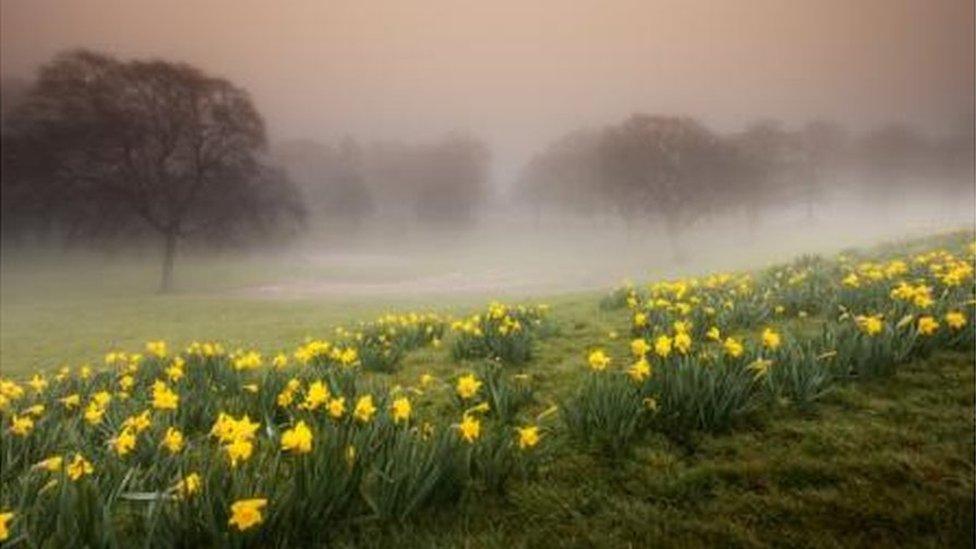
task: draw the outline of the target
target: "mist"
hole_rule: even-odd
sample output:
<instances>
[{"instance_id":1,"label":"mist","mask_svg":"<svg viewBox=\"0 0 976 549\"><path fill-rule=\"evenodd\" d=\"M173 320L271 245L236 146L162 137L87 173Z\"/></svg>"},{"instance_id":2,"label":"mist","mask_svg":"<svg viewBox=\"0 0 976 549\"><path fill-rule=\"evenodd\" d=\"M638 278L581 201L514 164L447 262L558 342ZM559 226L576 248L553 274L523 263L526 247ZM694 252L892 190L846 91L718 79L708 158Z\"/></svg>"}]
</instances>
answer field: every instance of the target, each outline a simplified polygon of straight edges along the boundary
<instances>
[{"instance_id":1,"label":"mist","mask_svg":"<svg viewBox=\"0 0 976 549\"><path fill-rule=\"evenodd\" d=\"M973 226L973 6L967 1L771 2L630 2L524 3L293 2L282 8L259 2L61 2L8 0L0 4L0 64L6 147L10 151L18 114L47 63L78 48L119 60L182 63L229 82L247 95L265 127L260 160L289 184L269 214L269 196L251 197L262 218L260 239L229 221L203 239L176 237L176 291L198 290L191 275L180 279L181 265L192 272L194 260L263 261L277 266L249 280L204 286L210 292L265 298L349 295L535 294L603 288L620 280L747 268L809 252L830 253L851 245ZM21 258L52 253L67 257L94 255L93 265L159 261L163 239L144 224L111 210L118 223L96 229L78 219L104 214L57 207L10 183L16 169L4 166L4 267L9 273L31 263ZM664 136L654 125L669 120L695 133L698 145L682 144L683 162L651 161L621 137L642 116L651 121L647 135ZM284 231L276 219L300 207L302 211Z\"/></svg>"}]
</instances>

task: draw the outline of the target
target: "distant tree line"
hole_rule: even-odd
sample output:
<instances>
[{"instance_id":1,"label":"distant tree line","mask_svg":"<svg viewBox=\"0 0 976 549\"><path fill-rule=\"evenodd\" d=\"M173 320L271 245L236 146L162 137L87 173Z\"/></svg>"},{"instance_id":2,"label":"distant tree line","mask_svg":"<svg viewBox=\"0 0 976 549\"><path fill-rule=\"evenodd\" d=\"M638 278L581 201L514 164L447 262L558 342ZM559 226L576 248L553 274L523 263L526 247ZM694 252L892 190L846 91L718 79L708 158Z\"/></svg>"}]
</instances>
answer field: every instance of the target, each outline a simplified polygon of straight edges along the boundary
<instances>
[{"instance_id":1,"label":"distant tree line","mask_svg":"<svg viewBox=\"0 0 976 549\"><path fill-rule=\"evenodd\" d=\"M306 140L285 142L274 147L274 155L303 191L313 215L348 232L360 228L364 222L404 223L436 228L468 227L474 222L488 195L490 156L488 146L478 138L462 134L450 134L439 140L425 143L377 142L363 145L348 137L334 144Z\"/></svg>"},{"instance_id":2,"label":"distant tree line","mask_svg":"<svg viewBox=\"0 0 976 549\"><path fill-rule=\"evenodd\" d=\"M522 170L514 199L529 204L538 211L544 209L584 214L614 214L630 225L639 220L659 220L672 239L697 219L710 213L741 210L751 231L755 231L762 212L787 204L803 204L810 218L827 191L846 185L880 207L911 189L957 196L960 191L973 194L973 125L963 122L957 132L933 138L908 125L889 125L855 135L839 124L819 120L791 130L775 120L761 120L738 132L721 134L688 117L635 114L622 122L602 128L578 130L560 138L532 158Z\"/></svg>"},{"instance_id":3,"label":"distant tree line","mask_svg":"<svg viewBox=\"0 0 976 549\"><path fill-rule=\"evenodd\" d=\"M160 288L171 288L174 258L181 243L229 246L284 238L323 220L341 237L369 225L390 227L398 235L413 226L455 229L473 226L490 197L490 148L472 135L452 134L430 142L360 142L348 137L333 143L304 140L268 144L264 123L245 90L188 65L158 60L123 61L87 50L61 53L41 68L35 81L0 81L0 169L2 236L5 244L51 241L102 245L156 239L164 257ZM925 191L954 196L973 194L973 127L969 118L954 132L932 137L908 125L888 125L858 134L830 121L817 121L792 129L774 120L760 120L737 132L717 132L691 117L636 114L617 124L571 132L550 144L523 167L511 197L515 205L563 215L617 217L634 233L647 221L658 222L680 255L679 235L700 218L716 213L740 213L750 232L757 232L763 214L781 206L801 204L811 219L826 197L837 188L856 192L880 209L923 182Z\"/></svg>"}]
</instances>

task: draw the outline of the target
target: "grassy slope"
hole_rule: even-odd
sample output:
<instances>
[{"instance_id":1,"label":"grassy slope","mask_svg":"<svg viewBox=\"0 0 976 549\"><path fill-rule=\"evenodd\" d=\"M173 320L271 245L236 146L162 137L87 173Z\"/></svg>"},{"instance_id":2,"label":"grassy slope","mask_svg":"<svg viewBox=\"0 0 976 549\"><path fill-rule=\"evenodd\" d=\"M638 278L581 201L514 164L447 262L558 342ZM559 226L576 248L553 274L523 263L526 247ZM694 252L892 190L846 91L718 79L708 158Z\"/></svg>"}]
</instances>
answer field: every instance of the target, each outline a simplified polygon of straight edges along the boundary
<instances>
[{"instance_id":1,"label":"grassy slope","mask_svg":"<svg viewBox=\"0 0 976 549\"><path fill-rule=\"evenodd\" d=\"M673 446L663 438L648 437L630 458L611 464L579 452L552 434L545 441L556 455L535 481L514 484L506 497L475 494L458 508L428 515L405 526L391 528L365 523L339 535L342 542L362 546L644 546L649 545L696 546L972 546L974 518L973 355L943 354L903 367L893 379L843 385L811 416L777 410L760 422L721 437L702 436L693 449ZM73 305L51 303L48 311L28 301L4 305L4 348L18 336L6 321L10 314L35 314L34 331L48 314L52 329L34 337L33 348L3 349L4 372L9 374L8 357L62 357L93 356L112 342L134 349L151 334L168 338L175 344L203 333L272 348L290 347L305 335L323 333L323 326L374 314L389 303L270 302L182 297L149 298L134 309L132 299L102 300L97 307L80 295ZM626 340L608 341L607 332L627 333L627 317L622 311L601 311L593 294L551 299L560 335L541 341L536 358L528 367L539 393L538 411L573 390L588 346L607 345L620 362L627 355ZM393 381L413 381L424 371L447 378L458 371L445 349L428 349L409 354ZM63 314L77 315L78 331L65 332ZM16 371L27 372L35 366L21 359ZM228 319L226 327L212 319Z\"/></svg>"},{"instance_id":2,"label":"grassy slope","mask_svg":"<svg viewBox=\"0 0 976 549\"><path fill-rule=\"evenodd\" d=\"M662 437L647 438L632 457L613 464L579 453L565 441L551 439L546 442L556 447L553 461L533 483L515 483L506 498L478 494L462 508L398 528L375 530L368 525L342 538L353 545L460 546L890 546L971 547L974 533L974 435L973 431L974 379L973 355L947 353L905 366L891 379L841 385L812 415L776 409L761 422L721 437L702 436L693 449L675 447ZM567 298L553 309L562 334L542 342L539 355L529 368L543 398L539 409L573 389L588 345L607 345L608 330L626 333L626 314L599 311L592 297ZM427 351L411 355L398 379L414 379L425 371L448 375L457 368L444 362L443 352ZM628 356L625 339L608 346L618 358Z\"/></svg>"}]
</instances>

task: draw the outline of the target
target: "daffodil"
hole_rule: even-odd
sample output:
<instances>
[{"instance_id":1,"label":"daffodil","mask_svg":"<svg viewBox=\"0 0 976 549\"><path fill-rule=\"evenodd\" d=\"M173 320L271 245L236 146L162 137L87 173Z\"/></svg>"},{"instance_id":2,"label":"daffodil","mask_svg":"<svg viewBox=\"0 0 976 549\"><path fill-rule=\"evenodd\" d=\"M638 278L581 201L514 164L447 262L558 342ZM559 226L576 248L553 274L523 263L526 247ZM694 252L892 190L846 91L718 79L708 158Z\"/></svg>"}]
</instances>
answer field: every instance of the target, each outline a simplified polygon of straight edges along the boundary
<instances>
[{"instance_id":1,"label":"daffodil","mask_svg":"<svg viewBox=\"0 0 976 549\"><path fill-rule=\"evenodd\" d=\"M167 345L165 341L160 340L156 341L150 341L146 343L146 353L154 356L158 358L165 358L167 354Z\"/></svg>"},{"instance_id":2,"label":"daffodil","mask_svg":"<svg viewBox=\"0 0 976 549\"><path fill-rule=\"evenodd\" d=\"M118 383L121 390L125 391L129 391L133 387L135 383L135 379L130 375L124 375L118 379Z\"/></svg>"},{"instance_id":3,"label":"daffodil","mask_svg":"<svg viewBox=\"0 0 976 549\"><path fill-rule=\"evenodd\" d=\"M276 403L279 407L286 408L292 404L294 400L294 392L286 387L277 395L276 399Z\"/></svg>"},{"instance_id":4,"label":"daffodil","mask_svg":"<svg viewBox=\"0 0 976 549\"><path fill-rule=\"evenodd\" d=\"M376 408L373 402L373 399L371 395L366 395L359 398L356 403L354 410L353 415L358 421L365 423L370 421L376 412Z\"/></svg>"},{"instance_id":5,"label":"daffodil","mask_svg":"<svg viewBox=\"0 0 976 549\"><path fill-rule=\"evenodd\" d=\"M655 338L654 349L656 355L662 358L667 358L671 354L673 342L671 338L666 335L662 335Z\"/></svg>"},{"instance_id":6,"label":"daffodil","mask_svg":"<svg viewBox=\"0 0 976 549\"><path fill-rule=\"evenodd\" d=\"M642 382L650 376L651 372L651 367L646 358L641 358L633 364L627 371L628 375L636 382Z\"/></svg>"},{"instance_id":7,"label":"daffodil","mask_svg":"<svg viewBox=\"0 0 976 549\"><path fill-rule=\"evenodd\" d=\"M247 461L251 456L253 452L253 444L249 439L239 438L232 441L224 447L226 453L232 467L236 467L239 463Z\"/></svg>"},{"instance_id":8,"label":"daffodil","mask_svg":"<svg viewBox=\"0 0 976 549\"><path fill-rule=\"evenodd\" d=\"M587 359L590 369L597 372L605 370L611 362L611 360L602 349L597 349L590 352Z\"/></svg>"},{"instance_id":9,"label":"daffodil","mask_svg":"<svg viewBox=\"0 0 976 549\"><path fill-rule=\"evenodd\" d=\"M339 352L339 362L344 366L351 366L355 364L358 359L358 353L355 348L349 347Z\"/></svg>"},{"instance_id":10,"label":"daffodil","mask_svg":"<svg viewBox=\"0 0 976 549\"><path fill-rule=\"evenodd\" d=\"M326 384L321 381L315 381L309 385L306 395L305 401L302 403L301 408L309 410L315 410L319 407L324 405L329 401L331 394Z\"/></svg>"},{"instance_id":11,"label":"daffodil","mask_svg":"<svg viewBox=\"0 0 976 549\"><path fill-rule=\"evenodd\" d=\"M391 405L391 410L394 423L407 422L410 417L412 408L409 399L405 397L396 398Z\"/></svg>"},{"instance_id":12,"label":"daffodil","mask_svg":"<svg viewBox=\"0 0 976 549\"><path fill-rule=\"evenodd\" d=\"M730 337L728 337L723 343L723 347L726 353L733 358L737 358L741 356L744 352L744 348L742 344L736 340Z\"/></svg>"},{"instance_id":13,"label":"daffodil","mask_svg":"<svg viewBox=\"0 0 976 549\"><path fill-rule=\"evenodd\" d=\"M680 331L673 337L673 346L680 354L688 354L692 345L692 338L686 331Z\"/></svg>"},{"instance_id":14,"label":"daffodil","mask_svg":"<svg viewBox=\"0 0 976 549\"><path fill-rule=\"evenodd\" d=\"M44 391L48 385L48 381L42 376L38 374L36 374L27 382L36 393L40 393Z\"/></svg>"},{"instance_id":15,"label":"daffodil","mask_svg":"<svg viewBox=\"0 0 976 549\"><path fill-rule=\"evenodd\" d=\"M67 467L67 474L72 481L76 481L87 475L94 473L94 468L91 463L86 460L81 454L75 454L75 455L72 461Z\"/></svg>"},{"instance_id":16,"label":"daffodil","mask_svg":"<svg viewBox=\"0 0 976 549\"><path fill-rule=\"evenodd\" d=\"M122 430L111 442L112 448L118 456L123 457L130 453L135 448L137 441L136 436L131 430Z\"/></svg>"},{"instance_id":17,"label":"daffodil","mask_svg":"<svg viewBox=\"0 0 976 549\"><path fill-rule=\"evenodd\" d=\"M175 410L179 402L179 397L175 392L170 389L164 381L159 380L154 383L152 390L153 408L161 410Z\"/></svg>"},{"instance_id":18,"label":"daffodil","mask_svg":"<svg viewBox=\"0 0 976 549\"><path fill-rule=\"evenodd\" d=\"M175 487L175 490L179 498L185 499L199 492L202 486L202 483L200 475L196 473L190 473L178 482Z\"/></svg>"},{"instance_id":19,"label":"daffodil","mask_svg":"<svg viewBox=\"0 0 976 549\"><path fill-rule=\"evenodd\" d=\"M531 449L537 445L540 438L538 426L525 426L527 427L518 428L518 445L521 450Z\"/></svg>"},{"instance_id":20,"label":"daffodil","mask_svg":"<svg viewBox=\"0 0 976 549\"><path fill-rule=\"evenodd\" d=\"M313 434L311 430L304 421L299 421L294 427L286 431L282 434L281 441L282 450L297 453L308 453L312 451Z\"/></svg>"},{"instance_id":21,"label":"daffodil","mask_svg":"<svg viewBox=\"0 0 976 549\"><path fill-rule=\"evenodd\" d=\"M231 506L231 516L227 525L234 526L240 531L244 531L262 523L263 521L262 509L267 505L267 499L258 498L235 501Z\"/></svg>"},{"instance_id":22,"label":"daffodil","mask_svg":"<svg viewBox=\"0 0 976 549\"><path fill-rule=\"evenodd\" d=\"M107 391L99 391L92 395L91 401L98 406L103 407L108 406L112 399L112 395Z\"/></svg>"},{"instance_id":23,"label":"daffodil","mask_svg":"<svg viewBox=\"0 0 976 549\"><path fill-rule=\"evenodd\" d=\"M225 413L221 412L211 429L211 435L217 437L220 441L225 443L240 439L248 440L254 437L257 430L260 426L260 423L250 421L249 416L245 414L241 419L237 420Z\"/></svg>"},{"instance_id":24,"label":"daffodil","mask_svg":"<svg viewBox=\"0 0 976 549\"><path fill-rule=\"evenodd\" d=\"M459 429L462 439L472 444L480 435L480 421L472 416L470 415L464 415L460 424L459 425Z\"/></svg>"},{"instance_id":25,"label":"daffodil","mask_svg":"<svg viewBox=\"0 0 976 549\"><path fill-rule=\"evenodd\" d=\"M917 325L918 333L928 336L933 334L939 329L940 323L930 316L923 316L918 319Z\"/></svg>"},{"instance_id":26,"label":"daffodil","mask_svg":"<svg viewBox=\"0 0 976 549\"><path fill-rule=\"evenodd\" d=\"M11 424L10 431L15 435L22 437L26 437L34 428L34 422L29 416L17 416L15 415L11 417Z\"/></svg>"},{"instance_id":27,"label":"daffodil","mask_svg":"<svg viewBox=\"0 0 976 549\"><path fill-rule=\"evenodd\" d=\"M40 417L44 414L46 407L42 404L37 404L29 406L22 411L23 414L32 416L36 417Z\"/></svg>"},{"instance_id":28,"label":"daffodil","mask_svg":"<svg viewBox=\"0 0 976 549\"><path fill-rule=\"evenodd\" d=\"M53 455L37 463L32 467L35 469L51 472L57 472L61 470L63 465L63 458L59 455Z\"/></svg>"},{"instance_id":29,"label":"daffodil","mask_svg":"<svg viewBox=\"0 0 976 549\"><path fill-rule=\"evenodd\" d=\"M647 341L643 338L638 338L631 341L630 346L631 351L633 355L637 358L641 358L645 356L648 351L650 350L650 346Z\"/></svg>"},{"instance_id":30,"label":"daffodil","mask_svg":"<svg viewBox=\"0 0 976 549\"><path fill-rule=\"evenodd\" d=\"M13 519L15 515L12 511L4 511L0 513L0 541L4 541L8 539L10 535L10 529L9 524Z\"/></svg>"},{"instance_id":31,"label":"daffodil","mask_svg":"<svg viewBox=\"0 0 976 549\"><path fill-rule=\"evenodd\" d=\"M469 399L476 395L482 384L473 374L467 374L469 375L462 376L457 380L456 391L459 397L463 399Z\"/></svg>"},{"instance_id":32,"label":"daffodil","mask_svg":"<svg viewBox=\"0 0 976 549\"><path fill-rule=\"evenodd\" d=\"M859 316L855 319L858 326L863 332L870 336L878 335L883 330L883 321L881 315L873 315L871 316Z\"/></svg>"},{"instance_id":33,"label":"daffodil","mask_svg":"<svg viewBox=\"0 0 976 549\"><path fill-rule=\"evenodd\" d=\"M17 400L24 396L24 390L17 382L7 379L0 378L0 395L7 397L10 400Z\"/></svg>"},{"instance_id":34,"label":"daffodil","mask_svg":"<svg viewBox=\"0 0 976 549\"><path fill-rule=\"evenodd\" d=\"M70 410L79 406L80 406L81 400L80 395L76 394L72 394L62 398L58 400L66 409Z\"/></svg>"},{"instance_id":35,"label":"daffodil","mask_svg":"<svg viewBox=\"0 0 976 549\"><path fill-rule=\"evenodd\" d=\"M84 418L89 424L96 425L101 423L106 411L105 407L99 406L97 402L93 401L86 407L84 414Z\"/></svg>"},{"instance_id":36,"label":"daffodil","mask_svg":"<svg viewBox=\"0 0 976 549\"><path fill-rule=\"evenodd\" d=\"M945 313L944 319L949 327L954 330L958 330L964 327L967 323L967 319L964 313L956 311Z\"/></svg>"},{"instance_id":37,"label":"daffodil","mask_svg":"<svg viewBox=\"0 0 976 549\"><path fill-rule=\"evenodd\" d=\"M175 383L184 377L184 372L181 364L175 363L166 369L166 373L167 377L170 381ZM182 362L182 359L179 360Z\"/></svg>"},{"instance_id":38,"label":"daffodil","mask_svg":"<svg viewBox=\"0 0 976 549\"><path fill-rule=\"evenodd\" d=\"M122 425L123 429L128 429L132 430L136 433L139 433L147 429L153 424L150 415L150 410L146 410L139 414L131 416L124 420Z\"/></svg>"},{"instance_id":39,"label":"daffodil","mask_svg":"<svg viewBox=\"0 0 976 549\"><path fill-rule=\"evenodd\" d=\"M184 448L185 444L184 438L182 432L173 427L169 427L165 433L161 444L165 448L172 454L177 454Z\"/></svg>"},{"instance_id":40,"label":"daffodil","mask_svg":"<svg viewBox=\"0 0 976 549\"><path fill-rule=\"evenodd\" d=\"M328 412L331 417L335 419L340 419L344 415L345 411L345 397L338 397L330 400L328 406Z\"/></svg>"},{"instance_id":41,"label":"daffodil","mask_svg":"<svg viewBox=\"0 0 976 549\"><path fill-rule=\"evenodd\" d=\"M781 336L776 332L770 328L766 328L763 332L761 336L763 346L769 349L774 350L778 348L781 344Z\"/></svg>"}]
</instances>

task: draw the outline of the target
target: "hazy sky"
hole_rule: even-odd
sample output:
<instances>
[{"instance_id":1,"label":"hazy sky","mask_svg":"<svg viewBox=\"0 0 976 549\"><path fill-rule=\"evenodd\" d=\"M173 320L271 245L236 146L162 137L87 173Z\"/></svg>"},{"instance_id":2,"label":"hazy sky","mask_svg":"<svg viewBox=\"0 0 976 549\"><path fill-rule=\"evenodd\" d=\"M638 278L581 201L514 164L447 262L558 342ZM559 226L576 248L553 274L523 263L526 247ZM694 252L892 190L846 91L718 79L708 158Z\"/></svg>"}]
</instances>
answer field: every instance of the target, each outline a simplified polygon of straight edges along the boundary
<instances>
[{"instance_id":1,"label":"hazy sky","mask_svg":"<svg viewBox=\"0 0 976 549\"><path fill-rule=\"evenodd\" d=\"M468 130L487 139L495 151L497 179L504 180L533 152L563 132L582 126L616 121L635 111L690 114L722 129L735 128L764 115L798 123L822 115L857 127L892 119L944 128L973 113L973 0L644 0L640 1L572 0L533 2L525 0L345 1L123 1L0 0L0 70L6 75L25 75L60 50L81 46L129 57L155 56L186 61L239 83L250 91L267 120L273 138L313 137L330 138L349 133L365 139L428 139L453 129Z\"/></svg>"}]
</instances>

